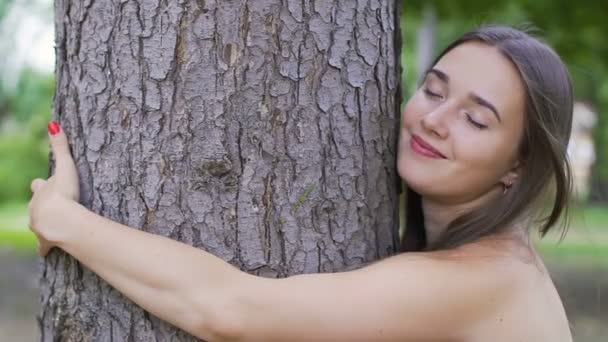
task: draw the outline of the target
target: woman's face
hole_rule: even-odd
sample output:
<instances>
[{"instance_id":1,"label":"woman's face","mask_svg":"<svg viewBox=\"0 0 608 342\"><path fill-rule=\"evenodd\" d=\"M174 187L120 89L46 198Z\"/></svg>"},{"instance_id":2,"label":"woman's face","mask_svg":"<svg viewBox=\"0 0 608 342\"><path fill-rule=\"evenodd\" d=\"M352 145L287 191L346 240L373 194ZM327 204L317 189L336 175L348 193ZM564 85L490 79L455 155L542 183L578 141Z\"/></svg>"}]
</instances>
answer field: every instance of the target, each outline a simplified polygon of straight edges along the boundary
<instances>
[{"instance_id":1,"label":"woman's face","mask_svg":"<svg viewBox=\"0 0 608 342\"><path fill-rule=\"evenodd\" d=\"M524 124L524 89L518 72L514 65L495 48L478 42L467 42L456 47L442 57L428 73L422 85L406 104L401 120L398 159L398 172L409 186L424 197L444 203L463 204L474 200L494 191L502 190L502 183L513 183L517 176L518 146L522 136Z\"/></svg>"}]
</instances>

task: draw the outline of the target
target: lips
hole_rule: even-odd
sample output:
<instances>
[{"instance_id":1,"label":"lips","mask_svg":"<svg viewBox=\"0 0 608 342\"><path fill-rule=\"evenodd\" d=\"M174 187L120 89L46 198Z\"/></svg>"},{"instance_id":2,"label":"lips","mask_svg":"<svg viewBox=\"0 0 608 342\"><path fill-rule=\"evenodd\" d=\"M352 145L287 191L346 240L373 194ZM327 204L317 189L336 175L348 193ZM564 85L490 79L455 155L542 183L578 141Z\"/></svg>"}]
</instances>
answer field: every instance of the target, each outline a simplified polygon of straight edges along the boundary
<instances>
[{"instance_id":1,"label":"lips","mask_svg":"<svg viewBox=\"0 0 608 342\"><path fill-rule=\"evenodd\" d=\"M445 155L440 152L431 145L418 136L413 134L410 140L410 145L412 149L417 153L424 156L437 159L446 159Z\"/></svg>"}]
</instances>

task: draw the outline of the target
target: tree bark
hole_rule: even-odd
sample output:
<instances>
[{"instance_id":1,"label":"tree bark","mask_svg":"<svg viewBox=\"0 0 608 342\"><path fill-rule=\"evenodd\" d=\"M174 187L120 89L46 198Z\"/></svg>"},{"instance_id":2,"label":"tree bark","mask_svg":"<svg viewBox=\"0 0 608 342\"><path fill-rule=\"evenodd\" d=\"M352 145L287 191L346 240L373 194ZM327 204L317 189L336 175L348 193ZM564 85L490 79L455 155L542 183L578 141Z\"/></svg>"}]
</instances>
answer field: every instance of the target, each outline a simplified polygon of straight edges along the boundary
<instances>
[{"instance_id":1,"label":"tree bark","mask_svg":"<svg viewBox=\"0 0 608 342\"><path fill-rule=\"evenodd\" d=\"M283 277L300 273L338 271L390 255L397 249L397 195L399 184L395 163L399 114L398 1L361 0L151 1L82 1L56 0L56 92L53 115L67 132L81 178L81 202L95 212L128 226L175 239L211 252L247 272L268 277ZM42 263L40 328L42 341L187 341L195 339L143 311L69 256L55 251Z\"/></svg>"}]
</instances>

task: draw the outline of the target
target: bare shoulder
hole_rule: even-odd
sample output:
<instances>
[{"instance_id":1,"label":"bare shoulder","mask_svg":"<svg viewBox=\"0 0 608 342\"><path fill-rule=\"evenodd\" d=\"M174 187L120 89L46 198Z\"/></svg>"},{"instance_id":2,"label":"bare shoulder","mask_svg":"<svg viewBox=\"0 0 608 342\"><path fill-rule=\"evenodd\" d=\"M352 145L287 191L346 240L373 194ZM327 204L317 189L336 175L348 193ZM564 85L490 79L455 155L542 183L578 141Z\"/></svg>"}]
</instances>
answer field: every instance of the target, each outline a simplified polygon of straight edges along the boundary
<instances>
[{"instance_id":1,"label":"bare shoulder","mask_svg":"<svg viewBox=\"0 0 608 342\"><path fill-rule=\"evenodd\" d=\"M570 341L567 321L559 298L547 274L538 265L535 252L502 243L485 242L472 244L447 251L399 254L353 271L333 273L299 275L281 279L271 279L249 276L234 284L234 303L225 303L232 313L229 325L234 327L234 335L245 341L433 341Z\"/></svg>"},{"instance_id":2,"label":"bare shoulder","mask_svg":"<svg viewBox=\"0 0 608 342\"><path fill-rule=\"evenodd\" d=\"M405 253L388 258L354 271L329 274L309 274L280 279L259 279L249 282L239 297L241 330L247 336L246 340L282 341L286 340L297 341L299 336L304 340L327 341L381 341L466 340L473 330L508 304L520 285L518 264L491 250L471 246L447 252L421 253Z\"/></svg>"},{"instance_id":3,"label":"bare shoulder","mask_svg":"<svg viewBox=\"0 0 608 342\"><path fill-rule=\"evenodd\" d=\"M455 249L417 253L407 253L397 256L394 261L386 260L387 268L392 262L396 268L401 264L402 268L415 270L417 274L429 272L429 276L452 280L453 289L448 291L460 291L464 294L470 293L480 297L484 295L493 296L499 295L506 298L524 288L531 278L537 276L538 268L537 260L532 251L521 248L508 247L502 244L482 243L473 243ZM480 298L482 302L488 298Z\"/></svg>"},{"instance_id":4,"label":"bare shoulder","mask_svg":"<svg viewBox=\"0 0 608 342\"><path fill-rule=\"evenodd\" d=\"M497 248L482 244L465 249L468 253L460 260L473 259L487 259L486 265L479 265L471 268L475 274L481 276L494 277L495 281L488 286L495 286L497 282L505 282L508 286L499 286L499 292L505 299L493 307L484 317L471 327L470 334L466 337L466 341L513 341L517 340L528 341L572 341L568 320L561 299L541 258L532 248L524 246L511 246L507 248ZM486 290L481 292L489 295L493 292ZM466 265L471 263L464 261L460 264Z\"/></svg>"},{"instance_id":5,"label":"bare shoulder","mask_svg":"<svg viewBox=\"0 0 608 342\"><path fill-rule=\"evenodd\" d=\"M542 260L533 248L516 244L484 243L466 245L452 250L402 256L402 263L419 263L420 272L429 272L431 279L436 277L437 281L444 281L444 291L439 290L435 291L438 306L441 302L451 305L462 315L470 315L469 319L462 322L462 340L474 342L479 341L561 341L568 342L572 340L569 324L561 299ZM459 308L457 303L443 296L460 296L468 304Z\"/></svg>"}]
</instances>

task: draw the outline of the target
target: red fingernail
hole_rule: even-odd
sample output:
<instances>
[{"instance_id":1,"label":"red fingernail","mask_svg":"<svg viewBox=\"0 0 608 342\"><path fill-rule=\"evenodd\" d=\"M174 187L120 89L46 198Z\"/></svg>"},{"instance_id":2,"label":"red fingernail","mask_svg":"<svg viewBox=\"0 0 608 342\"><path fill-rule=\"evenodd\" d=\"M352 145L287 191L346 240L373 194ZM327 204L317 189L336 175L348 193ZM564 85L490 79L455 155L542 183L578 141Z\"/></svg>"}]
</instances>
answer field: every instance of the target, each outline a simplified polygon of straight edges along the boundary
<instances>
[{"instance_id":1,"label":"red fingernail","mask_svg":"<svg viewBox=\"0 0 608 342\"><path fill-rule=\"evenodd\" d=\"M51 135L55 135L60 132L61 129L59 124L57 122L53 121L50 121L48 125L48 130Z\"/></svg>"}]
</instances>

